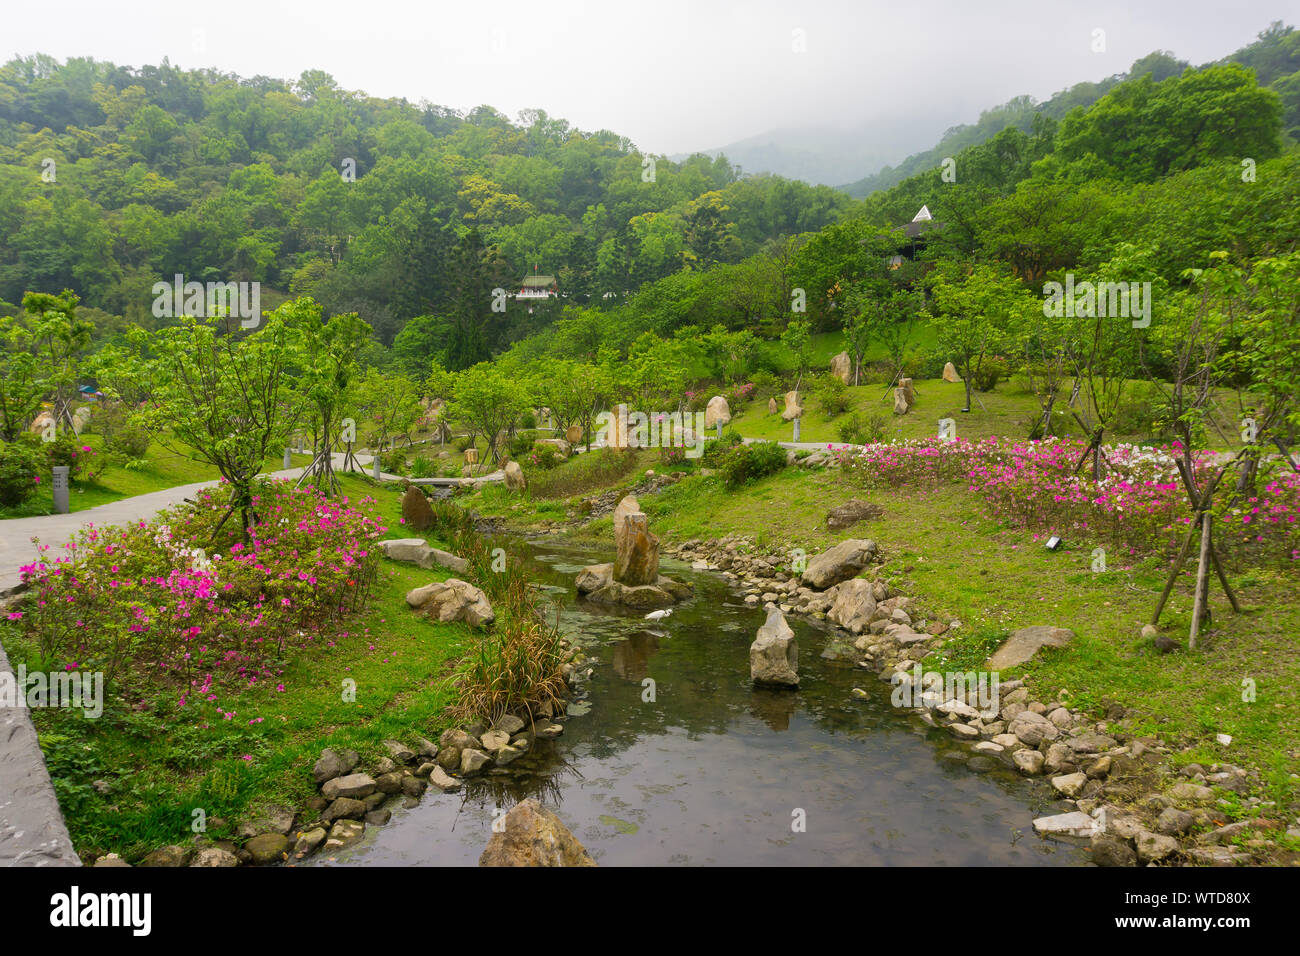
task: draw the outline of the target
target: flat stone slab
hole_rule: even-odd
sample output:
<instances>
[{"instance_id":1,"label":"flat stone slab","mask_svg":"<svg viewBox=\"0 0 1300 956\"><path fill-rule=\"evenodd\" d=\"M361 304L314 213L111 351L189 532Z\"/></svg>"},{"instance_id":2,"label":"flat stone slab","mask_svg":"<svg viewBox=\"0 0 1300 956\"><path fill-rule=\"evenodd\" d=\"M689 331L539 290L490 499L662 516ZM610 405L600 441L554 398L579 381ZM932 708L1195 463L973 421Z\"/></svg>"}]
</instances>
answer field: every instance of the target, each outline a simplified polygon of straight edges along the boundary
<instances>
[{"instance_id":1,"label":"flat stone slab","mask_svg":"<svg viewBox=\"0 0 1300 956\"><path fill-rule=\"evenodd\" d=\"M1009 637L988 660L986 667L995 671L1012 668L1024 663L1032 658L1041 647L1065 647L1072 641L1075 635L1071 630L1050 626L1038 625L1019 629L1012 633Z\"/></svg>"},{"instance_id":2,"label":"flat stone slab","mask_svg":"<svg viewBox=\"0 0 1300 956\"><path fill-rule=\"evenodd\" d=\"M1068 813L1037 818L1033 822L1034 831L1040 835L1057 836L1067 836L1088 838L1101 829L1099 823L1085 812L1078 811Z\"/></svg>"}]
</instances>

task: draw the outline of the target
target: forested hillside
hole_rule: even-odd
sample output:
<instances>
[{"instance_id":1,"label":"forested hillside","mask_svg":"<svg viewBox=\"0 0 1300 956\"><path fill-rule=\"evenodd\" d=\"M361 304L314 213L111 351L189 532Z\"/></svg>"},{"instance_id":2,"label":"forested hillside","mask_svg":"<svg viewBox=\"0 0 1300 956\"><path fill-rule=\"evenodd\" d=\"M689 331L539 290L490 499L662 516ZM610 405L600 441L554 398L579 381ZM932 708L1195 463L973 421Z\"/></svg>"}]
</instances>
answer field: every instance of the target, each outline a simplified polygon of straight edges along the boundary
<instances>
[{"instance_id":1,"label":"forested hillside","mask_svg":"<svg viewBox=\"0 0 1300 956\"><path fill-rule=\"evenodd\" d=\"M27 290L74 290L102 339L131 323L152 327L152 285L178 273L197 281L262 282L262 305L270 309L287 296L312 295L330 311L356 311L386 344L415 316L447 343L452 368L473 364L546 320L547 312L514 309L486 327L481 321L492 288L512 289L527 271L555 274L568 302L605 301L680 270L739 260L775 237L815 230L835 220L849 201L835 190L769 177L740 179L726 160L697 156L679 164L642 155L629 140L609 131L584 132L537 109L512 121L486 105L463 115L445 108L342 90L326 72L307 71L296 82L154 66L137 69L84 59L59 62L40 56L10 61L0 72L0 302L17 303Z\"/></svg>"},{"instance_id":2,"label":"forested hillside","mask_svg":"<svg viewBox=\"0 0 1300 956\"><path fill-rule=\"evenodd\" d=\"M1156 51L1135 62L1128 71L1096 82L1078 83L1041 103L1026 94L984 112L976 123L951 128L932 149L909 156L895 167L888 167L841 188L851 195L860 198L891 187L916 174L939 165L947 157L952 157L962 150L981 144L1007 129L1028 133L1045 120L1058 121L1077 106L1090 106L1120 82L1147 76L1155 82L1180 74L1189 64L1167 52ZM1220 63L1238 63L1256 71L1259 83L1273 88L1281 97L1284 108L1284 125L1291 140L1300 139L1300 33L1280 23L1273 23L1255 42L1225 58Z\"/></svg>"}]
</instances>

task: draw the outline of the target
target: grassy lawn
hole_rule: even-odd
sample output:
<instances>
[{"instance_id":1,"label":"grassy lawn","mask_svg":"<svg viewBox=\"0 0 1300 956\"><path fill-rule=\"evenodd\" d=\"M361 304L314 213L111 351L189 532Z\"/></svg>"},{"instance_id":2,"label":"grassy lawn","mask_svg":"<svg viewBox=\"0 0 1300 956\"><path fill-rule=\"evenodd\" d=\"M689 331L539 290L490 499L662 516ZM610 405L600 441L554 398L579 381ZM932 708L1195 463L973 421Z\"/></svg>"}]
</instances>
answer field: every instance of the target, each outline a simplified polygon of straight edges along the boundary
<instances>
[{"instance_id":1,"label":"grassy lawn","mask_svg":"<svg viewBox=\"0 0 1300 956\"><path fill-rule=\"evenodd\" d=\"M1000 382L991 392L972 392L972 411L965 414L965 386L961 383L950 383L940 379L913 380L917 403L903 416L893 414L893 391L878 383L848 387L849 410L828 420L815 393L802 392L803 412L800 441L840 443L839 426L855 413L868 420L874 414L884 417L884 442L936 436L940 418L954 419L958 438L980 439L995 435L1022 438L1028 434L1030 423L1042 415L1035 394L1018 386L1014 380ZM778 413L768 413L767 395L758 395L748 406L733 410L731 425L746 437L786 441L793 440L793 424L782 420L783 398L777 397ZM1217 416L1222 432L1211 428L1207 444L1217 449L1239 447L1238 429L1228 412L1234 405L1226 392L1219 397L1221 413ZM1118 431L1106 433L1106 441L1154 442L1150 435ZM1064 435L1082 439L1082 430L1070 419Z\"/></svg>"},{"instance_id":2,"label":"grassy lawn","mask_svg":"<svg viewBox=\"0 0 1300 956\"><path fill-rule=\"evenodd\" d=\"M229 681L212 702L195 694L186 708L175 707L176 692L162 692L149 710L128 710L109 703L98 720L87 720L81 713L41 708L32 711L74 844L85 860L113 850L132 862L163 844L189 842L196 808L206 813L209 836L218 839L232 835L235 825L255 817L259 807L279 804L299 810L316 792L308 772L325 745L357 749L366 767L385 754L380 741L391 737L412 744L417 735L435 738L450 722L443 712L456 698L448 679L471 637L464 625L432 623L408 610L403 599L409 589L450 575L442 569L426 571L382 559L379 584L368 609L309 646L288 652L272 679L233 691ZM7 625L0 635L12 663L37 667L34 654ZM410 536L398 522L399 500L395 490L376 494L392 536ZM363 479L345 477L345 492L357 498L373 491ZM345 681L355 681L355 703L344 700ZM97 792L95 781L107 783L107 793Z\"/></svg>"}]
</instances>

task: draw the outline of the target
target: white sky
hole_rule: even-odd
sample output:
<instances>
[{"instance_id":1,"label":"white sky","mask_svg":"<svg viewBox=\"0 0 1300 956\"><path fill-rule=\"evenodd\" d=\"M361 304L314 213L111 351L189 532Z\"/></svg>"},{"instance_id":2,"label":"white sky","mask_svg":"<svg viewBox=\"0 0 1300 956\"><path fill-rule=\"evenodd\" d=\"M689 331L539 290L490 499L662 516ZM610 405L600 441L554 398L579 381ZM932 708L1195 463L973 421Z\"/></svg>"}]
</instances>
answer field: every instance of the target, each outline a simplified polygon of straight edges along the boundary
<instances>
[{"instance_id":1,"label":"white sky","mask_svg":"<svg viewBox=\"0 0 1300 956\"><path fill-rule=\"evenodd\" d=\"M470 2L228 0L222 3L80 0L47 3L10 0L0 27L0 58L43 52L61 58L84 54L135 67L169 57L177 65L294 79L306 68L324 69L346 88L466 109L487 102L513 118L524 107L539 107L584 129L612 128L648 151L671 153L715 147L776 128L813 126L855 128L887 116L908 116L925 146L949 125L975 120L981 110L1026 92L1041 100L1072 83L1117 73L1154 49L1166 49L1195 63L1216 59L1249 42L1275 18L1300 25L1297 0L1237 0L1230 4L1193 0L1058 2L1050 0L754 0L604 0L554 0ZM1094 28L1105 29L1106 52L1091 52ZM793 52L795 29L804 31L806 53Z\"/></svg>"}]
</instances>

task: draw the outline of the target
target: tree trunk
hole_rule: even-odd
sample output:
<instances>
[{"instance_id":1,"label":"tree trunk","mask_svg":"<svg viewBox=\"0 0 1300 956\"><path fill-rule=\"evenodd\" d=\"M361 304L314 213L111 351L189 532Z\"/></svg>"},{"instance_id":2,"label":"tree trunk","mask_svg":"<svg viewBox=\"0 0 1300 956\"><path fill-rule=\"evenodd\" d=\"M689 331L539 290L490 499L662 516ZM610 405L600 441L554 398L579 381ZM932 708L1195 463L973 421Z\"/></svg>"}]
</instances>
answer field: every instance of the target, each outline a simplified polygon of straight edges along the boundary
<instances>
[{"instance_id":1,"label":"tree trunk","mask_svg":"<svg viewBox=\"0 0 1300 956\"><path fill-rule=\"evenodd\" d=\"M1188 647L1190 651L1196 648L1202 619L1207 611L1209 559L1209 553L1211 545L1211 532L1212 522L1211 513L1207 510L1200 513L1201 527L1201 543L1197 574L1195 595Z\"/></svg>"}]
</instances>

